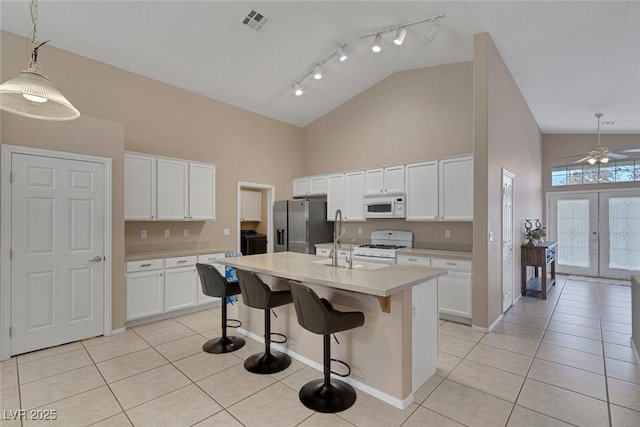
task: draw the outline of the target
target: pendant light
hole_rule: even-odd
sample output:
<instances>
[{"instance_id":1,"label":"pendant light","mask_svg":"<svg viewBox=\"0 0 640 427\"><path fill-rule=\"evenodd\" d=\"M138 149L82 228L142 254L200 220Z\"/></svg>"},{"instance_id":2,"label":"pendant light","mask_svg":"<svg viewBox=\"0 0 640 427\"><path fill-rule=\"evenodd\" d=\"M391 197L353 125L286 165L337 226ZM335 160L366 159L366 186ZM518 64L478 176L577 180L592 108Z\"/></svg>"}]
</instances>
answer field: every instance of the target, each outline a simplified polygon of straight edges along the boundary
<instances>
[{"instance_id":1,"label":"pendant light","mask_svg":"<svg viewBox=\"0 0 640 427\"><path fill-rule=\"evenodd\" d=\"M30 12L33 25L31 44L32 45L31 56L27 69L23 71L16 77L5 82L0 85L0 110L31 118L44 120L59 121L73 120L80 116L79 111L54 87L46 76L40 71L37 61L38 49L48 42L37 43L38 0L30 0Z\"/></svg>"}]
</instances>

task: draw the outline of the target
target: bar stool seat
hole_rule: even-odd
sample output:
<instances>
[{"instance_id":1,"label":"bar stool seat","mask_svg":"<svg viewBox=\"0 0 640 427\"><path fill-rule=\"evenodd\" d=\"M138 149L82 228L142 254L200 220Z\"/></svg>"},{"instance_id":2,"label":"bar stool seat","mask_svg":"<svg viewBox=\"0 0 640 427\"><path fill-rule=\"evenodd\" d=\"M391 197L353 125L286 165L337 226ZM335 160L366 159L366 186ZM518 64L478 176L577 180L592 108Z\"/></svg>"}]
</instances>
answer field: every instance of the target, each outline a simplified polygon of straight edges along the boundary
<instances>
[{"instance_id":1,"label":"bar stool seat","mask_svg":"<svg viewBox=\"0 0 640 427\"><path fill-rule=\"evenodd\" d=\"M271 335L278 335L284 338L284 341L276 341L282 343L286 342L286 337L282 334L276 334L271 332L271 309L280 306L291 303L292 299L290 290L276 291L272 290L255 274L251 272L237 269L237 272L240 288L243 298L243 302L250 307L264 310L264 315L265 331L264 335L265 343L265 351L251 356L245 360L244 366L247 371L259 374L272 374L286 369L291 363L291 359L287 354L277 351L271 349Z\"/></svg>"},{"instance_id":2,"label":"bar stool seat","mask_svg":"<svg viewBox=\"0 0 640 427\"><path fill-rule=\"evenodd\" d=\"M331 334L359 327L364 324L364 314L360 312L342 312L334 309L329 301L319 297L312 289L293 282L289 282L299 325L313 333L323 335L323 355L324 378L310 381L302 387L299 393L300 400L307 408L324 413L333 413L345 410L352 406L356 400L356 393L352 386L342 381L335 379L331 379L331 360L346 364L338 360L331 359L331 345L330 338Z\"/></svg>"},{"instance_id":3,"label":"bar stool seat","mask_svg":"<svg viewBox=\"0 0 640 427\"><path fill-rule=\"evenodd\" d=\"M221 320L222 336L208 341L203 345L203 350L208 353L219 354L232 352L241 348L246 344L244 338L233 336L227 336L226 330L227 326L227 308L226 297L240 294L240 288L238 284L229 282L225 279L214 265L196 263L196 267L201 283L203 293L208 296L221 298L221 306L222 316ZM233 318L228 320L234 320L239 323L241 323Z\"/></svg>"}]
</instances>

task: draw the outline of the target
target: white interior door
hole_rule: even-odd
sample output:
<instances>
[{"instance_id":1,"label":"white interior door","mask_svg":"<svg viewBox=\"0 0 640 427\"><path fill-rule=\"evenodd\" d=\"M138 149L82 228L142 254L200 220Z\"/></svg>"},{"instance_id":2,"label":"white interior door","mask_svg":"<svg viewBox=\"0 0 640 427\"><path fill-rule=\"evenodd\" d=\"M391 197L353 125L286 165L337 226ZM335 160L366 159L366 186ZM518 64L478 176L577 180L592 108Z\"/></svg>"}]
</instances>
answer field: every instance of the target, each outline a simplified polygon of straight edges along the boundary
<instances>
[{"instance_id":1,"label":"white interior door","mask_svg":"<svg viewBox=\"0 0 640 427\"><path fill-rule=\"evenodd\" d=\"M17 354L103 334L104 269L105 185L104 164L91 162L13 153L11 160L13 179L11 197L11 355Z\"/></svg>"},{"instance_id":2,"label":"white interior door","mask_svg":"<svg viewBox=\"0 0 640 427\"><path fill-rule=\"evenodd\" d=\"M640 271L640 189L631 191L611 192L601 192L600 197L600 276L629 280L631 273Z\"/></svg>"},{"instance_id":3,"label":"white interior door","mask_svg":"<svg viewBox=\"0 0 640 427\"><path fill-rule=\"evenodd\" d=\"M587 276L598 276L598 192L588 193L551 194L549 198L549 235L551 239L558 241L556 264L557 273L582 275Z\"/></svg>"},{"instance_id":4,"label":"white interior door","mask_svg":"<svg viewBox=\"0 0 640 427\"><path fill-rule=\"evenodd\" d=\"M514 265L513 242L513 193L514 175L503 168L502 191L502 269L503 293L503 313L513 304L514 286Z\"/></svg>"}]
</instances>

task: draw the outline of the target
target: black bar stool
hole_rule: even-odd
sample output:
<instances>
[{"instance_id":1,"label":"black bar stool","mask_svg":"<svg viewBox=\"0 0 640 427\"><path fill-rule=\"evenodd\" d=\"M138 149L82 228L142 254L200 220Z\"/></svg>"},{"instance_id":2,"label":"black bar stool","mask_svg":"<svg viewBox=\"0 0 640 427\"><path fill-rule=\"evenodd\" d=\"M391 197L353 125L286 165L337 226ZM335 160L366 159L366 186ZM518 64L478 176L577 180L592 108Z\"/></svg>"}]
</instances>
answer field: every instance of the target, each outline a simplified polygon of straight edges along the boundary
<instances>
[{"instance_id":1,"label":"black bar stool","mask_svg":"<svg viewBox=\"0 0 640 427\"><path fill-rule=\"evenodd\" d=\"M217 354L232 352L241 348L246 344L243 338L232 336L227 336L226 330L227 326L227 308L226 297L240 294L240 286L236 283L228 282L216 268L212 265L198 263L196 266L198 274L200 278L203 293L208 296L221 298L222 320L221 319L222 336L208 341L202 346L205 352ZM240 321L233 319L228 319L239 323L237 327L241 325Z\"/></svg>"},{"instance_id":2,"label":"black bar stool","mask_svg":"<svg viewBox=\"0 0 640 427\"><path fill-rule=\"evenodd\" d=\"M356 400L356 393L352 386L342 381L330 378L331 370L331 361L336 361L348 367L349 371L346 375L332 373L342 376L348 376L351 370L346 363L335 359L331 359L330 338L331 334L362 326L364 322L364 314L360 312L342 312L334 309L329 301L319 297L312 289L293 282L289 282L295 308L299 324L304 328L314 333L323 335L323 352L324 378L310 381L302 387L299 393L300 400L307 408L324 413L333 413L345 410L352 406Z\"/></svg>"},{"instance_id":3,"label":"black bar stool","mask_svg":"<svg viewBox=\"0 0 640 427\"><path fill-rule=\"evenodd\" d=\"M271 349L271 335L277 335L283 337L284 341L274 341L272 342L282 343L286 342L286 336L271 332L270 312L272 308L291 303L292 299L290 290L276 291L271 290L256 274L251 272L242 270L237 270L240 288L243 297L243 301L247 306L264 310L265 334L264 332L265 346L265 351L251 356L245 361L244 365L245 369L253 373L262 374L270 374L282 371L290 365L291 359L288 355Z\"/></svg>"}]
</instances>

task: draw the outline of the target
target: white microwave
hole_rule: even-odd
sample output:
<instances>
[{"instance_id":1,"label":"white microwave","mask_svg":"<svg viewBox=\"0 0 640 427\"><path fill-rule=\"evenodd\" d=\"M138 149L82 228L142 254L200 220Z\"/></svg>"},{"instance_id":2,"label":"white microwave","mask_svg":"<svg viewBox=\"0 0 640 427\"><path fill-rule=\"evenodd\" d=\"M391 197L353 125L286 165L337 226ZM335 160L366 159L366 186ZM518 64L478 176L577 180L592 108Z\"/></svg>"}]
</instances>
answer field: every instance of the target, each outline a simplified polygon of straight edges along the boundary
<instances>
[{"instance_id":1,"label":"white microwave","mask_svg":"<svg viewBox=\"0 0 640 427\"><path fill-rule=\"evenodd\" d=\"M398 194L372 195L364 195L364 214L365 218L406 218L405 207L405 194L402 193Z\"/></svg>"}]
</instances>

